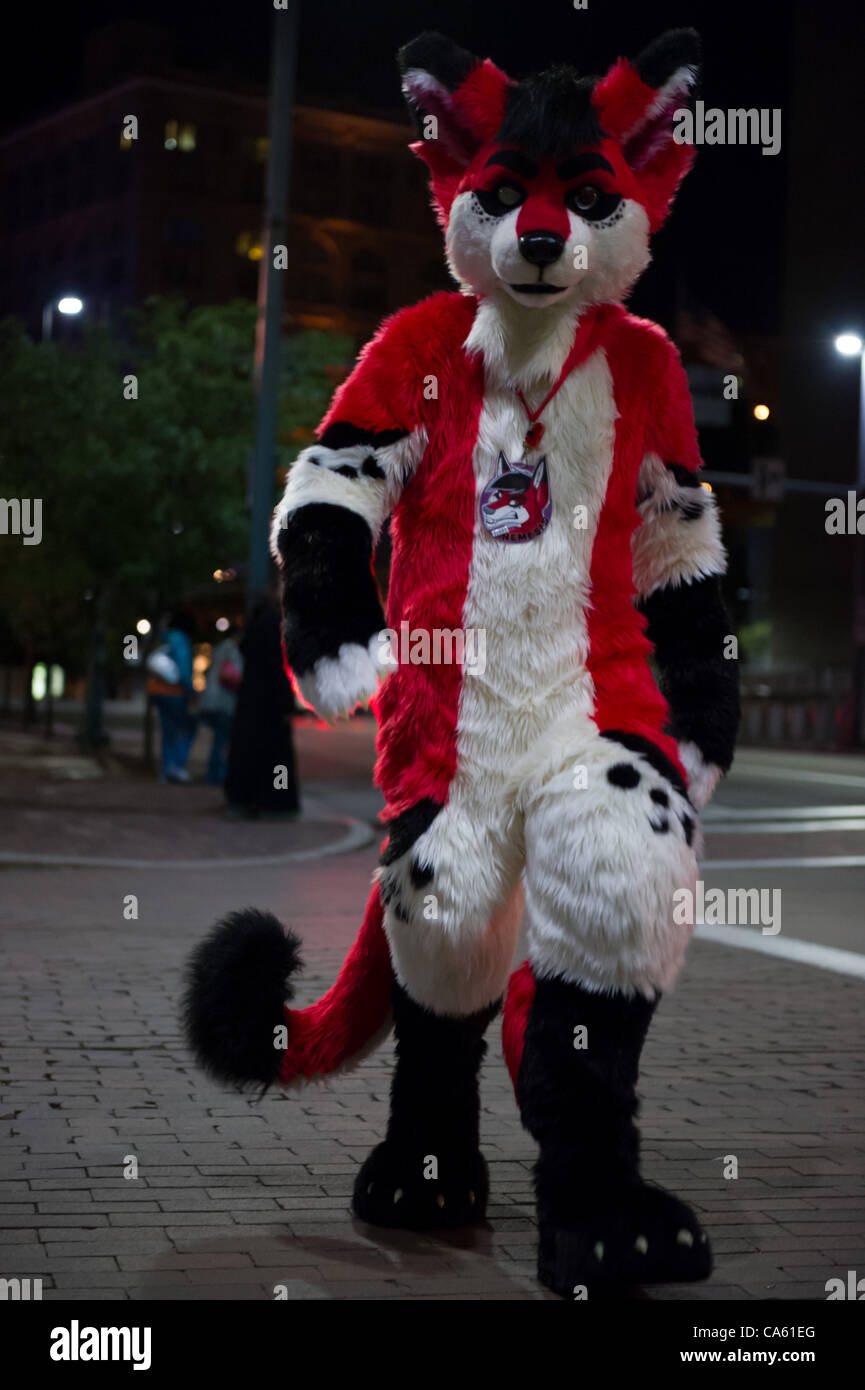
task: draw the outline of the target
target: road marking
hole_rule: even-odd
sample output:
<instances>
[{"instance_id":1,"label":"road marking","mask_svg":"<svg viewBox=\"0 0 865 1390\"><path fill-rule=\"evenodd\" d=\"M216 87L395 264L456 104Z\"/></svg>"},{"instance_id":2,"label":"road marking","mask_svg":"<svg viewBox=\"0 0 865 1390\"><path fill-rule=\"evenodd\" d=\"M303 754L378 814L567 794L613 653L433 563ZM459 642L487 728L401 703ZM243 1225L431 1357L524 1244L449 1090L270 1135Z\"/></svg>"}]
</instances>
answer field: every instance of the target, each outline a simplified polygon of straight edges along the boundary
<instances>
[{"instance_id":1,"label":"road marking","mask_svg":"<svg viewBox=\"0 0 865 1390\"><path fill-rule=\"evenodd\" d=\"M771 780L821 783L825 785L852 786L865 788L865 776L832 772L823 773L751 763L736 765L736 777Z\"/></svg>"},{"instance_id":2,"label":"road marking","mask_svg":"<svg viewBox=\"0 0 865 1390\"><path fill-rule=\"evenodd\" d=\"M700 814L704 824L728 820L743 821L764 819L777 820L787 819L792 820L801 819L865 817L865 805L844 804L827 806L767 807L741 808L711 804Z\"/></svg>"},{"instance_id":3,"label":"road marking","mask_svg":"<svg viewBox=\"0 0 865 1390\"><path fill-rule=\"evenodd\" d=\"M717 944L737 947L858 978L865 979L865 955L780 935L765 935L751 928L723 924L715 925L702 924L695 928L695 938L711 941Z\"/></svg>"},{"instance_id":4,"label":"road marking","mask_svg":"<svg viewBox=\"0 0 865 1390\"><path fill-rule=\"evenodd\" d=\"M702 868L707 869L774 868L830 868L865 867L865 856L852 856L826 856L818 857L715 859L702 861Z\"/></svg>"},{"instance_id":5,"label":"road marking","mask_svg":"<svg viewBox=\"0 0 865 1390\"><path fill-rule=\"evenodd\" d=\"M276 855L241 858L216 858L184 860L93 857L57 854L21 853L13 851L0 852L0 864L19 865L63 866L77 868L95 868L213 870L260 867L277 867L296 862L351 852L365 847L379 838L379 834L369 825L347 817L315 817L346 827L346 833L337 840L323 846Z\"/></svg>"},{"instance_id":6,"label":"road marking","mask_svg":"<svg viewBox=\"0 0 865 1390\"><path fill-rule=\"evenodd\" d=\"M856 831L865 829L865 818L843 819L819 821L783 821L777 822L756 820L724 822L713 820L705 824L705 829L713 834L765 834L784 833L788 835L796 835L804 833L823 833L840 830Z\"/></svg>"}]
</instances>

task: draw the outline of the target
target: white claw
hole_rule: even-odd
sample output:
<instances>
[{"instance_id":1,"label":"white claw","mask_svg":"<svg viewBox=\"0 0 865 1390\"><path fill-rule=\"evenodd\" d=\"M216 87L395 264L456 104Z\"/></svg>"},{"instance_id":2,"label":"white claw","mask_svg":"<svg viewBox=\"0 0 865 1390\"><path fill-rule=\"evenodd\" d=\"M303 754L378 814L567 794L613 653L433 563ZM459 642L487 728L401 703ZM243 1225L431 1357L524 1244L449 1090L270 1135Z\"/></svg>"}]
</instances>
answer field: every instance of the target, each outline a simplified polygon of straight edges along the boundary
<instances>
[{"instance_id":1,"label":"white claw","mask_svg":"<svg viewBox=\"0 0 865 1390\"><path fill-rule=\"evenodd\" d=\"M681 1229L677 1235L677 1243L684 1246L689 1247L693 1246L694 1242L693 1234L688 1229Z\"/></svg>"},{"instance_id":2,"label":"white claw","mask_svg":"<svg viewBox=\"0 0 865 1390\"><path fill-rule=\"evenodd\" d=\"M645 1236L640 1235L636 1238L635 1245L635 1249L642 1254L646 1254L648 1250L648 1242Z\"/></svg>"},{"instance_id":3,"label":"white claw","mask_svg":"<svg viewBox=\"0 0 865 1390\"><path fill-rule=\"evenodd\" d=\"M393 1203L396 1204L402 1199L403 1195L403 1189L397 1189L394 1194L393 1199Z\"/></svg>"},{"instance_id":4,"label":"white claw","mask_svg":"<svg viewBox=\"0 0 865 1390\"><path fill-rule=\"evenodd\" d=\"M597 1242L594 1248L593 1252L598 1262L603 1261L604 1251L604 1246L602 1242Z\"/></svg>"}]
</instances>

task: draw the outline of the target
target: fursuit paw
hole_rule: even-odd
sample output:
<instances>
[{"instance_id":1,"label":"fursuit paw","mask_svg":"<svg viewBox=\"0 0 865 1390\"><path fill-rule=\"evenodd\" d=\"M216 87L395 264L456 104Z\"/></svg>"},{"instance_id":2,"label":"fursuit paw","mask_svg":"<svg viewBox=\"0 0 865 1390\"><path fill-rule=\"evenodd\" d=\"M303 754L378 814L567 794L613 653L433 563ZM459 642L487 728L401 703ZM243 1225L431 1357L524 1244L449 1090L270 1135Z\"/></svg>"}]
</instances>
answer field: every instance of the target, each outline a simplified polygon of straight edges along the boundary
<instances>
[{"instance_id":1,"label":"fursuit paw","mask_svg":"<svg viewBox=\"0 0 865 1390\"><path fill-rule=\"evenodd\" d=\"M437 1176L424 1177L431 1167L430 1158L435 1152L435 1144L431 1142L424 1151L386 1140L377 1146L363 1164L355 1184L352 1207L356 1216L372 1225L418 1231L454 1228L474 1224L484 1219L488 1194L488 1174L486 1162L479 1151L437 1157Z\"/></svg>"},{"instance_id":2,"label":"fursuit paw","mask_svg":"<svg viewBox=\"0 0 865 1390\"><path fill-rule=\"evenodd\" d=\"M696 744L688 741L681 741L678 746L679 756L686 773L688 781L688 796L695 809L700 810L707 805L723 775L723 770L720 766L706 761Z\"/></svg>"},{"instance_id":3,"label":"fursuit paw","mask_svg":"<svg viewBox=\"0 0 865 1390\"><path fill-rule=\"evenodd\" d=\"M709 1240L690 1207L663 1189L641 1183L604 1201L588 1205L583 1216L558 1224L546 1217L541 1219L538 1276L541 1283L563 1298L575 1299L595 1292L654 1283L684 1283L706 1279L713 1270Z\"/></svg>"},{"instance_id":4,"label":"fursuit paw","mask_svg":"<svg viewBox=\"0 0 865 1390\"><path fill-rule=\"evenodd\" d=\"M341 645L336 657L320 657L310 671L295 675L297 686L304 701L326 720L331 721L354 710L359 704L368 704L376 693L381 676L390 668L382 658L383 647L379 634L375 634L366 646L352 642Z\"/></svg>"}]
</instances>

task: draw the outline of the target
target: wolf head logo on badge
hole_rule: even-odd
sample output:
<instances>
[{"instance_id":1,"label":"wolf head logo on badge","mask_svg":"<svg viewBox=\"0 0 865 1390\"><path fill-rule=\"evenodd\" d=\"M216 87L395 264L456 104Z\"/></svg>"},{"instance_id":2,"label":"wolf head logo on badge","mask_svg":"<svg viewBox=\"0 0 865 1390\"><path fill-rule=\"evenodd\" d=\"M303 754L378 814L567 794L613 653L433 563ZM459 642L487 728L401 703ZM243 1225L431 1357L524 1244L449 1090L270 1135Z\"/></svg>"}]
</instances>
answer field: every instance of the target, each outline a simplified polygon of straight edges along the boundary
<instances>
[{"instance_id":1,"label":"wolf head logo on badge","mask_svg":"<svg viewBox=\"0 0 865 1390\"><path fill-rule=\"evenodd\" d=\"M534 467L522 461L510 463L500 451L498 462L500 472L485 486L481 499L481 515L486 530L496 539L518 542L530 540L541 534L548 524L551 513L551 500L546 455Z\"/></svg>"}]
</instances>

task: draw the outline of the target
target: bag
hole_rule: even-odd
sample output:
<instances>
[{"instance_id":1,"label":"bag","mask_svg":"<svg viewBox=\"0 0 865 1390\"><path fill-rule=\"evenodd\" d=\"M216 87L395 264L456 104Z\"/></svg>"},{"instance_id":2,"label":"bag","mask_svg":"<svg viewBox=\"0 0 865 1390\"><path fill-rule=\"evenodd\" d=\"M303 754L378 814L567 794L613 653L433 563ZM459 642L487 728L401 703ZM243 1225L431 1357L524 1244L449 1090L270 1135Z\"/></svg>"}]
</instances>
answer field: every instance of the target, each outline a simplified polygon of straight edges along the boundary
<instances>
[{"instance_id":1,"label":"bag","mask_svg":"<svg viewBox=\"0 0 865 1390\"><path fill-rule=\"evenodd\" d=\"M148 655L145 664L146 668L149 673L169 685L177 685L181 683L181 674L179 668L169 652L167 646L161 645Z\"/></svg>"},{"instance_id":2,"label":"bag","mask_svg":"<svg viewBox=\"0 0 865 1390\"><path fill-rule=\"evenodd\" d=\"M241 685L242 677L241 671L229 658L222 662L218 674L218 683L222 688L231 693L236 693Z\"/></svg>"}]
</instances>

